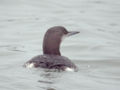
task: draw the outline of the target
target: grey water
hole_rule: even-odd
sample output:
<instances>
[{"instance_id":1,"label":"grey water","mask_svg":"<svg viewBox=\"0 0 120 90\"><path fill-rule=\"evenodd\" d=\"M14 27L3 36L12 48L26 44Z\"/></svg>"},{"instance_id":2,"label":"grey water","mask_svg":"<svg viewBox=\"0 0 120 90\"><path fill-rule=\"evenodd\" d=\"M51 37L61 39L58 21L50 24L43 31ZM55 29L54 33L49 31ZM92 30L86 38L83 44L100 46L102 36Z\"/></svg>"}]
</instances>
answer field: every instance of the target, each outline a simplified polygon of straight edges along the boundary
<instances>
[{"instance_id":1,"label":"grey water","mask_svg":"<svg viewBox=\"0 0 120 90\"><path fill-rule=\"evenodd\" d=\"M120 0L58 0L0 0L0 90L120 90L120 30ZM76 64L78 68L78 72L58 72L50 71L42 69L38 69L32 68L33 69L24 68L23 64L34 56L42 54L42 42L44 34L48 28L58 25L63 26L70 30L76 31L80 31L80 34L67 38L62 42L61 49L61 54L69 58Z\"/></svg>"}]
</instances>

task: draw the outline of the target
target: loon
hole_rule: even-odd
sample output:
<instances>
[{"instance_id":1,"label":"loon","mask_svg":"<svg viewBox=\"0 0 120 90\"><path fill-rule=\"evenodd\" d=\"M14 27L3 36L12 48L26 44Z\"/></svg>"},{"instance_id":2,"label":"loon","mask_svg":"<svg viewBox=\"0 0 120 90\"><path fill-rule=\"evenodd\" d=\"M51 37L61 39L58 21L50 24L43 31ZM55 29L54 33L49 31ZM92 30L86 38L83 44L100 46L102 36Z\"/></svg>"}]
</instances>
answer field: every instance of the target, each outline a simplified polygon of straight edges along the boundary
<instances>
[{"instance_id":1,"label":"loon","mask_svg":"<svg viewBox=\"0 0 120 90\"><path fill-rule=\"evenodd\" d=\"M43 44L43 55L39 55L34 57L30 60L25 63L24 66L27 67L31 68L32 67L38 68L39 67L49 69L55 69L64 71L68 70L69 71L76 71L77 69L76 65L70 60L66 57L61 55L60 50L60 45L63 38L66 37L79 33L78 31L67 31L67 29L62 26L56 26L49 28L46 33L44 37Z\"/></svg>"}]
</instances>

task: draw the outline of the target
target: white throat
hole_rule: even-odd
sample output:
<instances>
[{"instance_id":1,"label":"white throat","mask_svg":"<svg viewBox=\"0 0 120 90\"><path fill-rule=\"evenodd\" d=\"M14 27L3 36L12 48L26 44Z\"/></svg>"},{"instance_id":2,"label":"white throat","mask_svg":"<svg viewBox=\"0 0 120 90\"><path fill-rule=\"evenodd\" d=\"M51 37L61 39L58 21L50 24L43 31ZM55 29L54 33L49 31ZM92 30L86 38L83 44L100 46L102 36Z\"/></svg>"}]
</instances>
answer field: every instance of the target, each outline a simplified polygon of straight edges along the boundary
<instances>
[{"instance_id":1,"label":"white throat","mask_svg":"<svg viewBox=\"0 0 120 90\"><path fill-rule=\"evenodd\" d=\"M61 39L62 42L67 36L68 35L63 35Z\"/></svg>"}]
</instances>

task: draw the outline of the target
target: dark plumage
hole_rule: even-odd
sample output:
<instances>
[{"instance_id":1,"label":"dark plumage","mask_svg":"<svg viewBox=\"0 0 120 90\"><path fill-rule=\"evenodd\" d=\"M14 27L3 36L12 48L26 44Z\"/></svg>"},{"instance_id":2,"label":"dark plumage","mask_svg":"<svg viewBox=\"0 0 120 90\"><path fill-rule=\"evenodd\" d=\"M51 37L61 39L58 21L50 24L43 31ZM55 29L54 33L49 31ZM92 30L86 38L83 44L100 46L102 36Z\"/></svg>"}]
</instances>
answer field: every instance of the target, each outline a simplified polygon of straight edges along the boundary
<instances>
[{"instance_id":1,"label":"dark plumage","mask_svg":"<svg viewBox=\"0 0 120 90\"><path fill-rule=\"evenodd\" d=\"M53 27L49 29L48 30L45 35L44 37L43 44L43 55L39 55L35 57L34 57L30 60L28 62L27 61L25 65L27 68L27 66L31 67L33 66L37 68L38 67L50 69L66 70L64 69L69 68L76 70L76 68L75 64L70 61L67 57L61 56L61 54L59 50L60 48L60 46L63 36L70 36L78 33L80 33L75 31L71 32L68 32L64 27L60 26L56 26L54 27Z\"/></svg>"}]
</instances>

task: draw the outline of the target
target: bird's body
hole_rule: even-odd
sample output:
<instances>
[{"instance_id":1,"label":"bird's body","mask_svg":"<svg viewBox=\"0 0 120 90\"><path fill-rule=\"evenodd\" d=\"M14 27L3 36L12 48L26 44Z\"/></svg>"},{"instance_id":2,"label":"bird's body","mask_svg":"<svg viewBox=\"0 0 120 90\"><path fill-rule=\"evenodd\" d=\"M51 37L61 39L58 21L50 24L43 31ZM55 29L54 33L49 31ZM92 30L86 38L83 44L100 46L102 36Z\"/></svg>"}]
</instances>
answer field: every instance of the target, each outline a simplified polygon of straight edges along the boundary
<instances>
[{"instance_id":1,"label":"bird's body","mask_svg":"<svg viewBox=\"0 0 120 90\"><path fill-rule=\"evenodd\" d=\"M28 67L33 67L38 68L38 67L50 69L66 70L71 70L73 69L75 71L77 69L75 64L71 62L72 61L67 58L68 57L61 56L61 54L59 50L60 48L60 44L62 40L62 37L66 35L67 36L68 34L68 36L79 33L80 32L68 32L65 28L60 26L55 26L57 27L53 27L49 29L48 30L45 35L43 42L43 55L39 55L35 57L32 58L32 59L25 63L25 66Z\"/></svg>"},{"instance_id":2,"label":"bird's body","mask_svg":"<svg viewBox=\"0 0 120 90\"><path fill-rule=\"evenodd\" d=\"M66 67L68 67L72 69L76 69L76 68L75 64L70 61L67 57L56 55L39 55L33 58L29 61L26 63L26 66L30 67L28 66L32 65L32 67L36 67L36 68L40 67L50 69L55 69L64 70L68 68Z\"/></svg>"}]
</instances>

